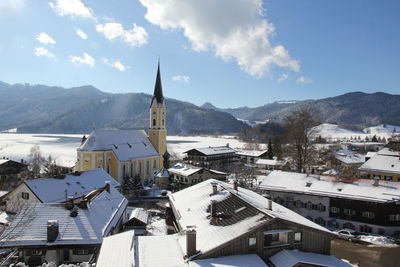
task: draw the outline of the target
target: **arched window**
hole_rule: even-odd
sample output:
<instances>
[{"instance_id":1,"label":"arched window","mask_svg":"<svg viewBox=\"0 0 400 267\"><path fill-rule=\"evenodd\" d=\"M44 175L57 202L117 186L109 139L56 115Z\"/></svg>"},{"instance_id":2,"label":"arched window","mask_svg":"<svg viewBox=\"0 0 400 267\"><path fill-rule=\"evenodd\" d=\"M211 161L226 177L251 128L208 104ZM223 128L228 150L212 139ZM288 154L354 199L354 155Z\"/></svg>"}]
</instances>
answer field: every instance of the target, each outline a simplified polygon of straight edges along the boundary
<instances>
[{"instance_id":1,"label":"arched window","mask_svg":"<svg viewBox=\"0 0 400 267\"><path fill-rule=\"evenodd\" d=\"M156 119L153 119L153 126L156 126Z\"/></svg>"}]
</instances>

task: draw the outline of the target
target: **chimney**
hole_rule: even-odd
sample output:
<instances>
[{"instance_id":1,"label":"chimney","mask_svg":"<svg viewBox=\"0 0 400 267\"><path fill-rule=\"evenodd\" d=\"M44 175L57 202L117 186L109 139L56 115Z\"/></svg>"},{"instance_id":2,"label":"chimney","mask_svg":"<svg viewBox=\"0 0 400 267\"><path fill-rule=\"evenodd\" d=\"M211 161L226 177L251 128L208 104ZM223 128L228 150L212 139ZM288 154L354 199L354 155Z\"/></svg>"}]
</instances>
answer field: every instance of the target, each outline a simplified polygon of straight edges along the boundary
<instances>
[{"instance_id":1,"label":"chimney","mask_svg":"<svg viewBox=\"0 0 400 267\"><path fill-rule=\"evenodd\" d=\"M268 210L272 210L272 203L271 196L267 195L266 197L267 201L267 208Z\"/></svg>"},{"instance_id":2,"label":"chimney","mask_svg":"<svg viewBox=\"0 0 400 267\"><path fill-rule=\"evenodd\" d=\"M188 258L196 254L197 251L196 246L196 230L193 228L189 228L186 232L186 252Z\"/></svg>"},{"instance_id":3,"label":"chimney","mask_svg":"<svg viewBox=\"0 0 400 267\"><path fill-rule=\"evenodd\" d=\"M59 232L59 227L58 220L48 220L47 223L47 242L53 242L57 239Z\"/></svg>"},{"instance_id":4,"label":"chimney","mask_svg":"<svg viewBox=\"0 0 400 267\"><path fill-rule=\"evenodd\" d=\"M217 212L217 203L219 203L215 200L212 200L211 203L210 210L211 216L212 218L216 218Z\"/></svg>"},{"instance_id":5,"label":"chimney","mask_svg":"<svg viewBox=\"0 0 400 267\"><path fill-rule=\"evenodd\" d=\"M72 196L68 196L68 199L66 203L65 204L66 209L71 210L73 209L74 205L74 200Z\"/></svg>"},{"instance_id":6,"label":"chimney","mask_svg":"<svg viewBox=\"0 0 400 267\"><path fill-rule=\"evenodd\" d=\"M106 181L105 184L104 190L108 192L109 194L110 192L110 181Z\"/></svg>"},{"instance_id":7,"label":"chimney","mask_svg":"<svg viewBox=\"0 0 400 267\"><path fill-rule=\"evenodd\" d=\"M238 191L238 182L235 180L233 184L233 189L236 191Z\"/></svg>"},{"instance_id":8,"label":"chimney","mask_svg":"<svg viewBox=\"0 0 400 267\"><path fill-rule=\"evenodd\" d=\"M217 194L217 183L213 182L211 183L212 187L212 192L213 196L215 194Z\"/></svg>"},{"instance_id":9,"label":"chimney","mask_svg":"<svg viewBox=\"0 0 400 267\"><path fill-rule=\"evenodd\" d=\"M379 186L379 182L380 178L376 176L375 175L374 180L373 186Z\"/></svg>"}]
</instances>

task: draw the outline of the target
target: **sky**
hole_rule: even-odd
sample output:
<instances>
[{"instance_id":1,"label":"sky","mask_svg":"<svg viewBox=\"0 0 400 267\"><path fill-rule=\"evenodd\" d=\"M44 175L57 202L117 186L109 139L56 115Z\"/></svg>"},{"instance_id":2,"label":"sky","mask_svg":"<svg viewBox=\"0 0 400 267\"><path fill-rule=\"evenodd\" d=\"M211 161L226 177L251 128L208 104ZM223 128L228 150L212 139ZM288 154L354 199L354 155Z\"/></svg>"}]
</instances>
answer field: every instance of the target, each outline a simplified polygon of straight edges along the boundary
<instances>
[{"instance_id":1,"label":"sky","mask_svg":"<svg viewBox=\"0 0 400 267\"><path fill-rule=\"evenodd\" d=\"M355 91L400 94L400 0L341 0L331 1L309 0L155 0L0 0L0 81L12 84L25 83L69 87L92 85L103 91L115 93L140 92L153 94L158 58L160 58L164 96L201 105L207 101L221 108L245 106L255 107L276 101L314 99L329 97Z\"/></svg>"}]
</instances>

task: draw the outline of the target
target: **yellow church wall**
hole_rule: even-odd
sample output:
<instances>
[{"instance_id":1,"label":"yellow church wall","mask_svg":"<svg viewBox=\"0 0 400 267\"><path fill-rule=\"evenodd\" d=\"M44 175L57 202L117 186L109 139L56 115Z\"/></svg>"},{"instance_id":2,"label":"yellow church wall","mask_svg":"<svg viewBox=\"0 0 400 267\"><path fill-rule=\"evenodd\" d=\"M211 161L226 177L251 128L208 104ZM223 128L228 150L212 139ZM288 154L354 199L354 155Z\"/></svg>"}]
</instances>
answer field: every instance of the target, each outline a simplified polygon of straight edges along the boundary
<instances>
[{"instance_id":1,"label":"yellow church wall","mask_svg":"<svg viewBox=\"0 0 400 267\"><path fill-rule=\"evenodd\" d=\"M106 154L106 171L108 171L107 167L109 166L110 173L109 173L114 179L118 181L119 167L119 162L114 153L110 151L109 150Z\"/></svg>"},{"instance_id":2,"label":"yellow church wall","mask_svg":"<svg viewBox=\"0 0 400 267\"><path fill-rule=\"evenodd\" d=\"M82 171L85 171L93 169L92 166L92 161L93 161L92 157L92 153L83 153L83 157L82 161L83 163L83 167Z\"/></svg>"}]
</instances>

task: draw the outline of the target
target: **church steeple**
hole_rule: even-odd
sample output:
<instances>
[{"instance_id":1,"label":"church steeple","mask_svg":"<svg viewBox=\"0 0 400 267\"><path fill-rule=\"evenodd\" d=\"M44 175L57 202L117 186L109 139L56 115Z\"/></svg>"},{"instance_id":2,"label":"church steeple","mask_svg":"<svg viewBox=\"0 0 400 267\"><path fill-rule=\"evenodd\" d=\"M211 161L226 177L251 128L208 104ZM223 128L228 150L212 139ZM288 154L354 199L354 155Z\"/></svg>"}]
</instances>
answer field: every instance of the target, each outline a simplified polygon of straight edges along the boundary
<instances>
[{"instance_id":1,"label":"church steeple","mask_svg":"<svg viewBox=\"0 0 400 267\"><path fill-rule=\"evenodd\" d=\"M162 89L161 77L160 72L160 62L158 62L157 76L156 79L153 96L151 103L152 102L153 104L154 98L157 102L157 104L162 104L164 100Z\"/></svg>"}]
</instances>

